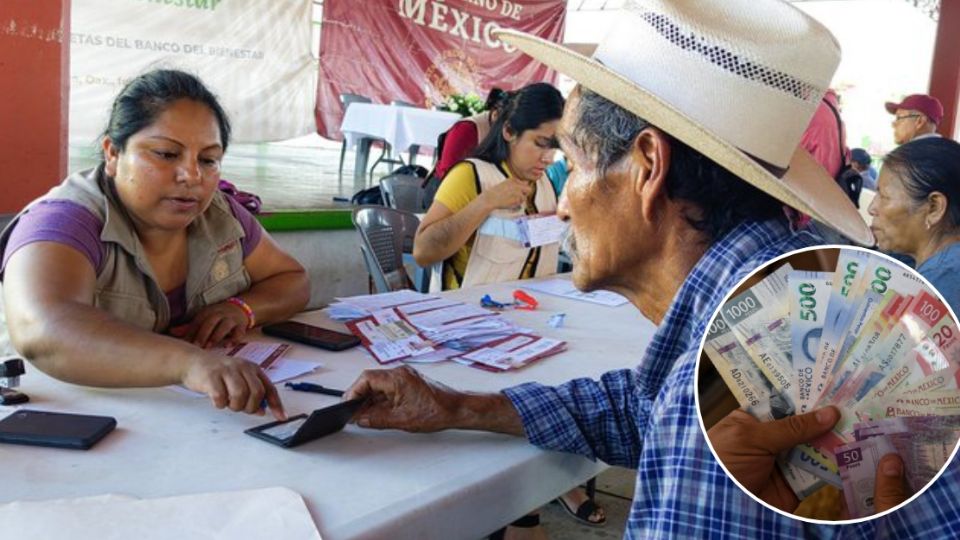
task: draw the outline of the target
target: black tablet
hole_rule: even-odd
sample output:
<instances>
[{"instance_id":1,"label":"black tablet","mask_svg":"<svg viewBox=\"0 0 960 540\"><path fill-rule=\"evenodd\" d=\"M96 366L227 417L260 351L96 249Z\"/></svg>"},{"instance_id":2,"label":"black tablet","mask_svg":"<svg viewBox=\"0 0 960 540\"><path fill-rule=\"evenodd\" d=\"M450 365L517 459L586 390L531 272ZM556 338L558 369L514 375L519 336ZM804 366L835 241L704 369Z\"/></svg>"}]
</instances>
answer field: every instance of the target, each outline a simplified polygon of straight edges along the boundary
<instances>
[{"instance_id":1,"label":"black tablet","mask_svg":"<svg viewBox=\"0 0 960 540\"><path fill-rule=\"evenodd\" d=\"M247 434L280 446L289 448L324 436L339 431L347 424L363 402L363 399L355 399L313 411L310 415L303 414L292 417L284 421L273 422L245 430Z\"/></svg>"},{"instance_id":2,"label":"black tablet","mask_svg":"<svg viewBox=\"0 0 960 540\"><path fill-rule=\"evenodd\" d=\"M0 442L29 445L86 450L90 448L116 427L116 421L113 417L74 414L22 409L15 412L0 421Z\"/></svg>"}]
</instances>

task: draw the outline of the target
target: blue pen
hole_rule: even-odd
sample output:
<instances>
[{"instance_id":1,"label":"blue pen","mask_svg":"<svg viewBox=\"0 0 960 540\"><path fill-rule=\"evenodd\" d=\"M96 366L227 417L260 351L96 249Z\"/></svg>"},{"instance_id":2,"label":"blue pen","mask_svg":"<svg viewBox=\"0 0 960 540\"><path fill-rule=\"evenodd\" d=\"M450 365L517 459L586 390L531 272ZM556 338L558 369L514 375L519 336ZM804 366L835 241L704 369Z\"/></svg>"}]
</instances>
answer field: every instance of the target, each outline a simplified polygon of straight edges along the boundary
<instances>
[{"instance_id":1,"label":"blue pen","mask_svg":"<svg viewBox=\"0 0 960 540\"><path fill-rule=\"evenodd\" d=\"M338 397L342 397L345 391L328 388L318 384L307 382L302 382L294 383L288 382L284 385L293 390L298 391L316 393Z\"/></svg>"}]
</instances>

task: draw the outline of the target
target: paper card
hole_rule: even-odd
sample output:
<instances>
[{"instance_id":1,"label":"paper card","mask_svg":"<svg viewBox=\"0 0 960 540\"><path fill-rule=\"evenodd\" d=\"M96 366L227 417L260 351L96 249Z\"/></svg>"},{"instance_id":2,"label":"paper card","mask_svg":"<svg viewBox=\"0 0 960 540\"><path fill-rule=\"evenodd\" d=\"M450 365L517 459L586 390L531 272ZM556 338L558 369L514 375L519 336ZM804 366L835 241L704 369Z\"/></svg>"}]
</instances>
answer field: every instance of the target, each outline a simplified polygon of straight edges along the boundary
<instances>
[{"instance_id":1,"label":"paper card","mask_svg":"<svg viewBox=\"0 0 960 540\"><path fill-rule=\"evenodd\" d=\"M238 344L231 348L224 348L224 351L227 356L238 357L257 363L265 370L269 369L273 364L291 348L289 344L265 342L248 342Z\"/></svg>"},{"instance_id":2,"label":"paper card","mask_svg":"<svg viewBox=\"0 0 960 540\"><path fill-rule=\"evenodd\" d=\"M292 358L289 355L272 364L269 368L264 369L271 382L275 384L299 377L306 374L310 373L323 366L322 362Z\"/></svg>"},{"instance_id":3,"label":"paper card","mask_svg":"<svg viewBox=\"0 0 960 540\"><path fill-rule=\"evenodd\" d=\"M538 247L543 245L561 243L568 226L564 221L554 214L548 215L536 215L524 216L516 219L522 238L522 242L525 247Z\"/></svg>"}]
</instances>

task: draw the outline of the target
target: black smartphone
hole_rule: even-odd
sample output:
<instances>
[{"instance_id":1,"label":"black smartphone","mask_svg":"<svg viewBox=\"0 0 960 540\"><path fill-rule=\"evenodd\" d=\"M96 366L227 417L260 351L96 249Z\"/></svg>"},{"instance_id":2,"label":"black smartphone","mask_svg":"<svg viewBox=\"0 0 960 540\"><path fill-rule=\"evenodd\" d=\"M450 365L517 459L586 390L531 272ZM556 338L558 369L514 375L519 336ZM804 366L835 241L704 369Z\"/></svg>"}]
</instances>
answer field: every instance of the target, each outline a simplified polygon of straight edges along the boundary
<instances>
[{"instance_id":1,"label":"black smartphone","mask_svg":"<svg viewBox=\"0 0 960 540\"><path fill-rule=\"evenodd\" d=\"M247 434L277 445L288 448L340 431L350 420L363 402L364 398L358 398L313 411L309 416L303 414L292 417L284 421L273 422L245 430Z\"/></svg>"},{"instance_id":2,"label":"black smartphone","mask_svg":"<svg viewBox=\"0 0 960 540\"><path fill-rule=\"evenodd\" d=\"M340 351L359 345L360 341L356 336L306 324L294 321L287 321L262 327L264 334L285 339L333 351Z\"/></svg>"},{"instance_id":3,"label":"black smartphone","mask_svg":"<svg viewBox=\"0 0 960 540\"><path fill-rule=\"evenodd\" d=\"M18 410L0 421L0 442L29 445L88 450L117 426L113 417L72 414L33 410Z\"/></svg>"}]
</instances>

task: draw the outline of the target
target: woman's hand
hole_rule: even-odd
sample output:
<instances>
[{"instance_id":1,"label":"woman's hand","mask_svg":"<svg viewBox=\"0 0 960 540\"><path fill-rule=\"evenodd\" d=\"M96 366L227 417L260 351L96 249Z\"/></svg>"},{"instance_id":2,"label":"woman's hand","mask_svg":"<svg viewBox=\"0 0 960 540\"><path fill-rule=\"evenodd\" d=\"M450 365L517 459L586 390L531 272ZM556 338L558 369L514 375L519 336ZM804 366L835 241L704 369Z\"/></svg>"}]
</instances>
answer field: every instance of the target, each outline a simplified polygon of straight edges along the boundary
<instances>
[{"instance_id":1,"label":"woman's hand","mask_svg":"<svg viewBox=\"0 0 960 540\"><path fill-rule=\"evenodd\" d=\"M198 312L189 323L169 329L172 336L180 338L204 348L209 348L223 345L228 346L241 341L246 334L249 322L246 314L242 308L229 302L222 302L204 307Z\"/></svg>"},{"instance_id":2,"label":"woman's hand","mask_svg":"<svg viewBox=\"0 0 960 540\"><path fill-rule=\"evenodd\" d=\"M534 185L530 183L513 178L509 179L483 191L480 196L491 209L509 209L523 206L527 198L533 193Z\"/></svg>"},{"instance_id":3,"label":"woman's hand","mask_svg":"<svg viewBox=\"0 0 960 540\"><path fill-rule=\"evenodd\" d=\"M244 359L199 350L197 355L189 360L181 379L182 384L189 389L209 396L214 406L221 409L226 408L237 412L242 411L250 414L263 415L265 410L260 405L266 400L266 405L278 420L287 419L277 391L263 370L256 364Z\"/></svg>"}]
</instances>

